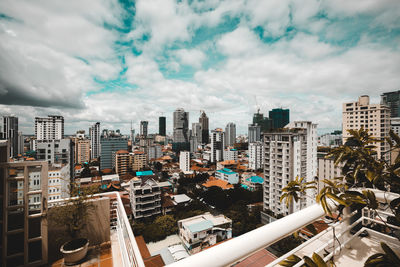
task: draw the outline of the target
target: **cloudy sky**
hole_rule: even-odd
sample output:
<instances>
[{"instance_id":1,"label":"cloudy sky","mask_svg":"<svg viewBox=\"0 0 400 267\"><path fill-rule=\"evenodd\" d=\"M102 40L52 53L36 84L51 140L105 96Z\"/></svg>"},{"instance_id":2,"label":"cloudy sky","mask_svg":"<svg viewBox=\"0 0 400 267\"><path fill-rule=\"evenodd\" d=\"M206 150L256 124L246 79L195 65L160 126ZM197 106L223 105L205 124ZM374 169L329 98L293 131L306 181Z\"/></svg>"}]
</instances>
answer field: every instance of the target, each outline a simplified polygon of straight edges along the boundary
<instances>
[{"instance_id":1,"label":"cloudy sky","mask_svg":"<svg viewBox=\"0 0 400 267\"><path fill-rule=\"evenodd\" d=\"M121 129L123 133L128 133L131 119L137 132L140 120L148 120L150 132L158 132L158 115L167 116L167 132L172 132L172 112L180 106L189 111L191 123L197 121L201 109L210 116L210 128L223 127L230 121L236 123L239 133L244 133L257 107L264 113L275 107L290 108L291 120L311 120L319 125L320 133L341 128L341 102L356 100L360 94L369 94L373 102L378 102L381 93L400 89L400 0L345 0L327 1L305 0L259 0L199 1L147 0L141 1L87 0L83 1L39 0L1 0L0 5L0 114L13 114L19 117L20 127L24 133L33 133L34 117L61 113L65 118L66 133L73 133L79 129L85 129L98 120L104 128Z\"/></svg>"}]
</instances>

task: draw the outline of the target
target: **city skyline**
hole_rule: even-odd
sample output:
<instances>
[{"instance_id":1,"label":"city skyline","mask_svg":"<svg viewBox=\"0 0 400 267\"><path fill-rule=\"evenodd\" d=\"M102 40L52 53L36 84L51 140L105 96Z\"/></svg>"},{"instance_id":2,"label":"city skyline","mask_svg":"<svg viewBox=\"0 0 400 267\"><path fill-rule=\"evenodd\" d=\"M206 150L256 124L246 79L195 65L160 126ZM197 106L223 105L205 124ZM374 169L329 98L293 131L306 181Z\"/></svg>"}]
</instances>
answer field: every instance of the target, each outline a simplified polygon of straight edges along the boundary
<instances>
[{"instance_id":1,"label":"city skyline","mask_svg":"<svg viewBox=\"0 0 400 267\"><path fill-rule=\"evenodd\" d=\"M19 119L19 130L26 134L33 134L35 117L45 117L50 114L65 116L65 134L71 134L80 129L87 131L97 121L101 122L102 128L119 129L125 134L129 134L131 119L138 133L140 121L149 121L149 133L158 133L158 116L166 116L167 133L172 134L172 113L178 107L190 112L190 123L197 122L201 110L205 110L210 122L210 129L223 128L229 122L236 123L238 135L247 133L247 126L259 106L266 117L270 109L282 107L290 109L291 121L308 120L318 124L319 133L341 129L341 103L355 100L361 95L369 95L372 103L379 103L381 93L399 90L400 81L399 24L398 17L400 6L397 1L359 2L337 1L332 4L309 0L306 4L295 1L238 1L234 3L227 1L182 2L166 1L138 1L134 4L127 1L88 1L84 3L43 1L40 5L25 1L1 1L0 9L0 115L16 115Z\"/></svg>"}]
</instances>

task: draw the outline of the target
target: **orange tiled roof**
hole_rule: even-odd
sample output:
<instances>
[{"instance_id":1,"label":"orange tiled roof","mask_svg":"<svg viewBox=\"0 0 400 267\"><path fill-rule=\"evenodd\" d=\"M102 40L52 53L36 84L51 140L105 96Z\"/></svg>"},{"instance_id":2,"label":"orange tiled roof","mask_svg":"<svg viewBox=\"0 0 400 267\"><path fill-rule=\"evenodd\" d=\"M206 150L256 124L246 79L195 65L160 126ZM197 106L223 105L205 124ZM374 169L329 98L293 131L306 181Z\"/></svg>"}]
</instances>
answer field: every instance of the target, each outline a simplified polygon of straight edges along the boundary
<instances>
[{"instance_id":1,"label":"orange tiled roof","mask_svg":"<svg viewBox=\"0 0 400 267\"><path fill-rule=\"evenodd\" d=\"M220 188L224 190L233 188L233 185L223 180L218 179L214 177L210 177L210 178L206 183L202 184L203 186L208 188L214 186L220 187Z\"/></svg>"},{"instance_id":2,"label":"orange tiled roof","mask_svg":"<svg viewBox=\"0 0 400 267\"><path fill-rule=\"evenodd\" d=\"M128 154L130 153L126 150L119 150L115 153L118 154Z\"/></svg>"},{"instance_id":3,"label":"orange tiled roof","mask_svg":"<svg viewBox=\"0 0 400 267\"><path fill-rule=\"evenodd\" d=\"M236 164L235 160L224 160L226 161L219 162L219 164L224 165L231 165Z\"/></svg>"}]
</instances>

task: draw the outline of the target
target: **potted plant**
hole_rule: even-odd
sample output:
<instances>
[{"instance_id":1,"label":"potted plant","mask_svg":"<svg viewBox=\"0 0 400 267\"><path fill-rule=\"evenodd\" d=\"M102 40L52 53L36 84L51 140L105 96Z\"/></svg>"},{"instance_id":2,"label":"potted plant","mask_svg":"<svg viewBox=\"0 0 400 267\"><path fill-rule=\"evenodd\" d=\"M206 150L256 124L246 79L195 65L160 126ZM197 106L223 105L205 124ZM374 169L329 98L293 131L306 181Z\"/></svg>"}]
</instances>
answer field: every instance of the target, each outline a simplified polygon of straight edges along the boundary
<instances>
[{"instance_id":1,"label":"potted plant","mask_svg":"<svg viewBox=\"0 0 400 267\"><path fill-rule=\"evenodd\" d=\"M56 225L64 228L66 233L70 240L61 246L60 250L64 257L64 265L72 265L79 262L86 256L89 244L89 240L84 235L83 231L87 224L89 215L93 210L94 206L90 199L93 195L94 191L94 187L88 187L82 188L76 184L72 184L70 187L70 195L71 197L59 205L52 208L49 215L51 220Z\"/></svg>"}]
</instances>

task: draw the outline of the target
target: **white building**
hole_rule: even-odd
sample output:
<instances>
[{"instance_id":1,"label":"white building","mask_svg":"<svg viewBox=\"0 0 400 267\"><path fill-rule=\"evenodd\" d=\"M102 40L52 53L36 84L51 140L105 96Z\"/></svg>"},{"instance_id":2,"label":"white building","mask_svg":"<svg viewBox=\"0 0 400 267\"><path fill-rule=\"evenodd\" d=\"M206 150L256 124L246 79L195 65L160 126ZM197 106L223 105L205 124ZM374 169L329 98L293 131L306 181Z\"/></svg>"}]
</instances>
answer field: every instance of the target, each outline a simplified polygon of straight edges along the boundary
<instances>
[{"instance_id":1,"label":"white building","mask_svg":"<svg viewBox=\"0 0 400 267\"><path fill-rule=\"evenodd\" d=\"M390 118L391 129L398 135L400 135L400 117L394 117Z\"/></svg>"},{"instance_id":2,"label":"white building","mask_svg":"<svg viewBox=\"0 0 400 267\"><path fill-rule=\"evenodd\" d=\"M90 153L91 159L95 159L99 157L101 152L100 150L101 146L100 141L101 143L100 130L100 122L98 122L93 125L93 126L89 128L90 140L90 145L91 155Z\"/></svg>"},{"instance_id":3,"label":"white building","mask_svg":"<svg viewBox=\"0 0 400 267\"><path fill-rule=\"evenodd\" d=\"M261 141L261 126L257 125L249 124L248 127L248 142L251 143Z\"/></svg>"},{"instance_id":4,"label":"white building","mask_svg":"<svg viewBox=\"0 0 400 267\"><path fill-rule=\"evenodd\" d=\"M223 155L223 159L224 161L228 160L232 160L237 161L238 159L238 151L236 149L232 148L226 148L228 149L224 149Z\"/></svg>"},{"instance_id":5,"label":"white building","mask_svg":"<svg viewBox=\"0 0 400 267\"><path fill-rule=\"evenodd\" d=\"M319 182L317 188L318 186L318 191L322 189L323 188L325 184L321 181L325 180L323 179L330 180L336 177L340 177L342 174L341 170L342 166L342 165L335 166L333 158L326 158L324 157L328 154L326 153L320 153L319 151L318 156L318 171L317 175Z\"/></svg>"},{"instance_id":6,"label":"white building","mask_svg":"<svg viewBox=\"0 0 400 267\"><path fill-rule=\"evenodd\" d=\"M135 219L139 218L152 216L161 213L161 191L159 186L157 182L153 179L149 177L142 177L140 178L136 177L130 180L130 199L132 211L133 215Z\"/></svg>"},{"instance_id":7,"label":"white building","mask_svg":"<svg viewBox=\"0 0 400 267\"><path fill-rule=\"evenodd\" d=\"M234 123L230 122L231 123L228 123L225 129L225 146L233 146L235 144L236 138L236 125Z\"/></svg>"},{"instance_id":8,"label":"white building","mask_svg":"<svg viewBox=\"0 0 400 267\"><path fill-rule=\"evenodd\" d=\"M263 168L264 150L262 142L256 142L252 143L249 143L248 151L249 153L249 169L252 170L257 170Z\"/></svg>"},{"instance_id":9,"label":"white building","mask_svg":"<svg viewBox=\"0 0 400 267\"><path fill-rule=\"evenodd\" d=\"M186 151L181 151L180 154L180 167L181 171L185 173L186 172L190 172L190 152Z\"/></svg>"},{"instance_id":10,"label":"white building","mask_svg":"<svg viewBox=\"0 0 400 267\"><path fill-rule=\"evenodd\" d=\"M50 164L58 163L61 164L73 164L71 157L71 139L62 139L60 140L37 140L36 144L37 150L36 149L37 155L37 160L46 160Z\"/></svg>"},{"instance_id":11,"label":"white building","mask_svg":"<svg viewBox=\"0 0 400 267\"><path fill-rule=\"evenodd\" d=\"M221 170L217 170L215 173L215 177L218 179L220 179L226 181L231 184L237 184L239 181L239 174L229 169L225 168Z\"/></svg>"},{"instance_id":12,"label":"white building","mask_svg":"<svg viewBox=\"0 0 400 267\"><path fill-rule=\"evenodd\" d=\"M148 146L147 149L148 160L156 159L161 158L163 154L162 155L162 150L161 145L156 144L154 145Z\"/></svg>"},{"instance_id":13,"label":"white building","mask_svg":"<svg viewBox=\"0 0 400 267\"><path fill-rule=\"evenodd\" d=\"M319 146L334 147L340 146L342 143L342 136L341 132L337 131L339 132L328 133L321 135L318 139L318 144Z\"/></svg>"},{"instance_id":14,"label":"white building","mask_svg":"<svg viewBox=\"0 0 400 267\"><path fill-rule=\"evenodd\" d=\"M305 197L294 203L287 208L285 204L280 202L280 198L282 194L282 190L289 182L294 180L298 177L304 177L306 181L314 181L317 174L317 138L316 131L317 125L307 121L291 122L284 130L277 131L264 134L264 175L265 179L264 186L264 210L270 209L276 214L280 214L287 215L311 205L315 200L315 192L308 192L308 197Z\"/></svg>"},{"instance_id":15,"label":"white building","mask_svg":"<svg viewBox=\"0 0 400 267\"><path fill-rule=\"evenodd\" d=\"M70 183L70 170L68 165L65 165L60 167L50 166L48 170L48 200L52 200L68 198L69 196L69 191L68 187Z\"/></svg>"},{"instance_id":16,"label":"white building","mask_svg":"<svg viewBox=\"0 0 400 267\"><path fill-rule=\"evenodd\" d=\"M224 141L225 141L223 129L216 129L211 131L211 162L215 162L222 161L223 159L223 150L225 146Z\"/></svg>"},{"instance_id":17,"label":"white building","mask_svg":"<svg viewBox=\"0 0 400 267\"><path fill-rule=\"evenodd\" d=\"M47 117L41 118L36 116L35 121L35 136L38 141L41 140L58 140L63 139L64 135L64 120L63 116L58 116L50 115Z\"/></svg>"},{"instance_id":18,"label":"white building","mask_svg":"<svg viewBox=\"0 0 400 267\"><path fill-rule=\"evenodd\" d=\"M364 95L359 97L358 101L354 102L343 103L343 142L344 144L351 135L347 130L353 129L354 130L358 130L361 128L368 129L370 134L375 137L385 142L375 142L378 158L381 158L382 154L389 150L389 145L384 139L389 135L390 125L390 110L388 106L381 104L370 104L368 95ZM387 153L383 155L387 161L390 155Z\"/></svg>"},{"instance_id":19,"label":"white building","mask_svg":"<svg viewBox=\"0 0 400 267\"><path fill-rule=\"evenodd\" d=\"M232 238L232 220L228 218L223 215L214 216L208 212L207 213L178 221L179 235L184 244L191 254L197 253L204 249L217 243L217 237L223 240Z\"/></svg>"}]
</instances>

